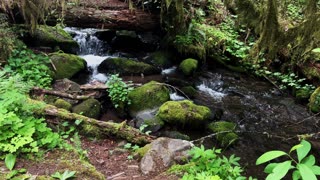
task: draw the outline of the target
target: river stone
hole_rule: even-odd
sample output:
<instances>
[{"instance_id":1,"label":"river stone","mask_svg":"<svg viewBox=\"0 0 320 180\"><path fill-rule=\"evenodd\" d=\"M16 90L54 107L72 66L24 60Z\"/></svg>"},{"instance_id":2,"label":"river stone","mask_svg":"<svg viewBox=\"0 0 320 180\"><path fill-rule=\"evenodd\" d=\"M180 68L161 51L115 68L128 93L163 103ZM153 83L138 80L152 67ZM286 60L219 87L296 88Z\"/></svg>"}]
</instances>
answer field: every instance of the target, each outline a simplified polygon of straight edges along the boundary
<instances>
[{"instance_id":1,"label":"river stone","mask_svg":"<svg viewBox=\"0 0 320 180\"><path fill-rule=\"evenodd\" d=\"M101 105L99 101L91 98L86 100L72 108L72 110L74 113L81 114L88 117L97 119L98 117L99 119L101 109Z\"/></svg>"},{"instance_id":2,"label":"river stone","mask_svg":"<svg viewBox=\"0 0 320 180\"><path fill-rule=\"evenodd\" d=\"M69 111L70 110L72 106L71 103L68 102L62 99L57 99L54 104L54 106L58 107L59 108L65 109Z\"/></svg>"},{"instance_id":3,"label":"river stone","mask_svg":"<svg viewBox=\"0 0 320 180\"><path fill-rule=\"evenodd\" d=\"M80 85L75 82L70 80L66 78L58 80L57 79L53 85L54 90L59 91L70 93L77 93L81 91L80 86Z\"/></svg>"},{"instance_id":4,"label":"river stone","mask_svg":"<svg viewBox=\"0 0 320 180\"><path fill-rule=\"evenodd\" d=\"M316 113L320 112L320 87L318 87L312 94L310 97L308 107L309 105L309 109L313 112Z\"/></svg>"},{"instance_id":5,"label":"river stone","mask_svg":"<svg viewBox=\"0 0 320 180\"><path fill-rule=\"evenodd\" d=\"M170 93L168 88L164 85L155 81L150 81L152 82L147 83L140 87L136 88L129 93L127 97L131 100L131 104L128 106L129 112L129 114L133 117L135 117L138 112L148 109L152 109L156 108L160 106L167 101L170 100Z\"/></svg>"},{"instance_id":6,"label":"river stone","mask_svg":"<svg viewBox=\"0 0 320 180\"><path fill-rule=\"evenodd\" d=\"M189 76L193 74L197 68L198 66L198 61L194 59L190 58L184 60L180 63L179 68L183 73L184 75Z\"/></svg>"},{"instance_id":7,"label":"river stone","mask_svg":"<svg viewBox=\"0 0 320 180\"><path fill-rule=\"evenodd\" d=\"M101 73L119 73L123 75L138 75L145 74L143 75L159 74L160 70L153 66L149 64L141 62L136 61L131 59L123 58L117 57L119 58L109 58L103 61L98 67L98 71Z\"/></svg>"},{"instance_id":8,"label":"river stone","mask_svg":"<svg viewBox=\"0 0 320 180\"><path fill-rule=\"evenodd\" d=\"M205 123L211 118L211 110L207 107L194 104L192 101L188 100L183 100L185 101L169 101L165 103L160 107L158 112L156 116L162 120L171 124L182 126L182 127L187 126L191 128L202 128Z\"/></svg>"},{"instance_id":9,"label":"river stone","mask_svg":"<svg viewBox=\"0 0 320 180\"><path fill-rule=\"evenodd\" d=\"M161 137L152 142L150 145L151 146L140 162L140 169L143 174L148 174L154 172L161 171L167 168L173 164L173 163L181 160L182 159L186 159L188 158L188 154L187 152L194 146L191 142L183 140L166 138Z\"/></svg>"},{"instance_id":10,"label":"river stone","mask_svg":"<svg viewBox=\"0 0 320 180\"><path fill-rule=\"evenodd\" d=\"M137 113L135 120L136 121L135 126L139 129L142 125L146 125L146 126L143 130L143 132L151 131L152 132L156 132L162 128L164 124L165 123L161 120L155 117L156 113L158 109L154 109L150 110L145 110Z\"/></svg>"},{"instance_id":11,"label":"river stone","mask_svg":"<svg viewBox=\"0 0 320 180\"><path fill-rule=\"evenodd\" d=\"M57 48L57 47L61 50L67 53L69 53L76 54L79 48L79 46L77 42L73 40L70 34L69 34L65 31L59 26L52 27L50 26L42 25L38 25L32 37L32 42L34 43L33 45L37 47L41 47L45 46L50 47L53 49Z\"/></svg>"},{"instance_id":12,"label":"river stone","mask_svg":"<svg viewBox=\"0 0 320 180\"><path fill-rule=\"evenodd\" d=\"M217 133L216 138L220 143L221 145L225 147L230 145L234 143L238 138L238 136L235 132L236 124L232 122L222 121L217 121L219 122L214 122L210 123L207 127L211 132L216 133Z\"/></svg>"},{"instance_id":13,"label":"river stone","mask_svg":"<svg viewBox=\"0 0 320 180\"><path fill-rule=\"evenodd\" d=\"M60 53L50 53L49 56L56 69L55 71L54 78L55 79L71 78L72 77L79 72L86 69L87 63L86 65L86 61L78 56L72 54Z\"/></svg>"}]
</instances>

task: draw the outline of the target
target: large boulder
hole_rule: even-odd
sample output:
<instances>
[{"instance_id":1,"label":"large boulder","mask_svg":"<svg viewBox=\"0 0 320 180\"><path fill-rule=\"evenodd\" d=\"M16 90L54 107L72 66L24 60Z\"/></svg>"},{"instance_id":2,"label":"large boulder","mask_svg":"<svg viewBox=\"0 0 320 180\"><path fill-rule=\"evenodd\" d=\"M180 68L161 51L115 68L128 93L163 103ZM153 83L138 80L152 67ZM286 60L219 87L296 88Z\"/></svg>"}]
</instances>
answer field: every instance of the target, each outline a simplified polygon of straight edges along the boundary
<instances>
[{"instance_id":1,"label":"large boulder","mask_svg":"<svg viewBox=\"0 0 320 180\"><path fill-rule=\"evenodd\" d=\"M316 113L320 112L320 87L318 87L312 94L310 97L308 107L309 105L310 110L315 113Z\"/></svg>"},{"instance_id":2,"label":"large boulder","mask_svg":"<svg viewBox=\"0 0 320 180\"><path fill-rule=\"evenodd\" d=\"M76 54L79 48L79 46L77 42L72 39L71 35L70 35L59 26L52 27L50 26L43 25L39 25L32 36L32 40L33 46L42 47L50 47L53 49L57 49L57 48L67 53L69 53Z\"/></svg>"},{"instance_id":3,"label":"large boulder","mask_svg":"<svg viewBox=\"0 0 320 180\"><path fill-rule=\"evenodd\" d=\"M189 76L193 74L197 68L198 66L198 61L194 59L189 58L184 60L180 63L179 68L183 73L184 75Z\"/></svg>"},{"instance_id":4,"label":"large boulder","mask_svg":"<svg viewBox=\"0 0 320 180\"><path fill-rule=\"evenodd\" d=\"M208 107L196 105L192 101L186 100L182 101L169 101L163 104L159 109L158 114L157 112L157 117L164 121L169 123L172 124L183 126L187 126L193 128L201 128L211 117L211 111Z\"/></svg>"},{"instance_id":5,"label":"large boulder","mask_svg":"<svg viewBox=\"0 0 320 180\"><path fill-rule=\"evenodd\" d=\"M164 85L155 81L152 81L140 87L136 88L132 91L130 92L128 96L131 101L131 103L129 106L129 112L132 117L135 117L136 114L141 111L148 109L153 109L162 105L162 104L170 99L169 89Z\"/></svg>"},{"instance_id":6,"label":"large boulder","mask_svg":"<svg viewBox=\"0 0 320 180\"><path fill-rule=\"evenodd\" d=\"M238 138L238 135L235 133L236 125L235 123L224 121L220 121L216 122L213 122L209 124L207 128L212 132L218 134L215 136L222 146L226 146L230 145L235 142Z\"/></svg>"},{"instance_id":7,"label":"large boulder","mask_svg":"<svg viewBox=\"0 0 320 180\"><path fill-rule=\"evenodd\" d=\"M55 79L71 78L71 77L82 70L86 69L86 61L83 59L77 56L72 54L60 53L53 53L49 54L50 58L56 69L55 71L54 78Z\"/></svg>"},{"instance_id":8,"label":"large boulder","mask_svg":"<svg viewBox=\"0 0 320 180\"><path fill-rule=\"evenodd\" d=\"M88 99L86 100L72 108L72 110L74 113L81 114L88 117L98 119L100 115L101 107L101 105L99 101L95 99Z\"/></svg>"},{"instance_id":9,"label":"large boulder","mask_svg":"<svg viewBox=\"0 0 320 180\"><path fill-rule=\"evenodd\" d=\"M167 68L171 66L172 66L172 62L174 58L172 54L166 51L158 51L151 53L151 55L146 59L154 65L161 68Z\"/></svg>"},{"instance_id":10,"label":"large boulder","mask_svg":"<svg viewBox=\"0 0 320 180\"><path fill-rule=\"evenodd\" d=\"M166 138L158 138L158 139L152 142L151 144L147 145L146 152L140 163L140 169L143 174L149 174L153 172L157 172L162 171L174 164L176 162L180 162L184 159L188 159L188 154L187 152L194 146L191 142L183 140L174 139Z\"/></svg>"},{"instance_id":11,"label":"large boulder","mask_svg":"<svg viewBox=\"0 0 320 180\"><path fill-rule=\"evenodd\" d=\"M148 64L130 59L124 58L119 58L109 58L103 61L98 67L98 71L101 73L107 73L105 74L112 73L119 73L123 75L140 75L142 74L147 75L156 74L160 73L160 70L149 64Z\"/></svg>"}]
</instances>

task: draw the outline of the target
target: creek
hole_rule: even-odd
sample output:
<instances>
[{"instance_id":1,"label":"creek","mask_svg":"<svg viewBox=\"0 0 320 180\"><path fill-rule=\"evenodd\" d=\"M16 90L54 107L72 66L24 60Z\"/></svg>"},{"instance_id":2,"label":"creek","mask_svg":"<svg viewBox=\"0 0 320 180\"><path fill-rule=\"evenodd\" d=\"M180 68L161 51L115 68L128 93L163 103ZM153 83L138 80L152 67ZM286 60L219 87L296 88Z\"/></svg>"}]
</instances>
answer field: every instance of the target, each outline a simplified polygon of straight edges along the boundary
<instances>
[{"instance_id":1,"label":"creek","mask_svg":"<svg viewBox=\"0 0 320 180\"><path fill-rule=\"evenodd\" d=\"M215 115L215 120L231 121L237 124L237 132L239 136L237 143L227 148L223 149L226 154L235 154L241 158L242 165L246 170L246 175L256 177L260 179L265 177L263 170L264 166L255 166L255 161L260 155L269 150L273 150L277 149L287 151L294 145L299 143L297 135L309 134L318 132L319 119L308 112L306 107L295 102L295 100L287 95L281 92L269 83L247 75L233 72L220 68L209 69L198 74L194 77L185 78L179 72L176 65L162 70L161 74L149 76L124 76L123 80L131 80L136 83L143 83L154 80L171 84L173 78L196 87L197 93L192 99L196 104L208 106ZM66 28L66 31L73 35L74 39L79 43L80 47L79 56L86 60L89 72L86 79L85 83L89 83L95 81L99 81L105 83L108 79L108 74L98 72L97 67L101 62L109 57L117 57L127 53L117 52L110 53L108 49L111 46L94 35L100 30L90 29L86 29ZM177 130L188 135L194 139L201 137L208 134L208 132L200 131L182 130L178 128L166 127L165 130ZM170 95L172 100L182 100L186 98L177 91L173 91ZM219 146L215 139L211 138L204 141L207 147ZM138 60L145 59L147 53L133 58ZM113 111L113 116L103 115L102 121L115 116Z\"/></svg>"}]
</instances>

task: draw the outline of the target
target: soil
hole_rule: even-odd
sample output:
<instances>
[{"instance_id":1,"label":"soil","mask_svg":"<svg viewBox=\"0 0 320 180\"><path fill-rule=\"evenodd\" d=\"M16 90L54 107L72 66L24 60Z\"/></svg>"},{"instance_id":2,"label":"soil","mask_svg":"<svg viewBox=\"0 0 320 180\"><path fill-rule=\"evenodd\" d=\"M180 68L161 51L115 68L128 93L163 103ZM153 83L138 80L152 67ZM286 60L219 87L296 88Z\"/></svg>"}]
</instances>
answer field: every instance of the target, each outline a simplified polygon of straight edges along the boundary
<instances>
[{"instance_id":1,"label":"soil","mask_svg":"<svg viewBox=\"0 0 320 180\"><path fill-rule=\"evenodd\" d=\"M163 172L156 172L155 174L145 175L140 172L139 163L139 159L127 159L132 153L128 150L124 149L123 146L127 142L123 141L117 142L115 139L111 138L100 140L91 140L87 138L82 138L82 149L87 151L88 160L96 169L98 171L104 175L106 179L111 180L161 180L159 179L174 180L179 179L179 177L172 175L168 175ZM58 164L49 160L56 159L58 155L60 159L61 155L59 156L59 151L62 152L66 150L58 150L58 151L48 152L44 155L43 159L32 160L22 159L17 160L16 169L25 168L27 172L33 175L49 175L53 174L58 171L60 172L61 170ZM83 179L79 177L75 179ZM77 157L70 157L71 159Z\"/></svg>"}]
</instances>

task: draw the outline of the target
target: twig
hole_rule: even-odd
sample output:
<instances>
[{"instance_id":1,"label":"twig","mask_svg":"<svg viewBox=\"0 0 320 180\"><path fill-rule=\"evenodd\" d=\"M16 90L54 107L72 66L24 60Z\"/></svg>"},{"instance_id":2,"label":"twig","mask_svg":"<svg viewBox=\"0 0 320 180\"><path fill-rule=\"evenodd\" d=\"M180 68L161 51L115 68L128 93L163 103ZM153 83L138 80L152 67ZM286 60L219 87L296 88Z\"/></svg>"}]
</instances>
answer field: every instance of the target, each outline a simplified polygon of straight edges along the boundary
<instances>
[{"instance_id":1,"label":"twig","mask_svg":"<svg viewBox=\"0 0 320 180\"><path fill-rule=\"evenodd\" d=\"M319 113L312 115L314 116L310 116L306 118L305 118L302 120L296 123L292 123L295 125L301 124L302 123L306 121L319 115L320 115L320 111ZM288 125L289 126L284 126L286 127L290 126Z\"/></svg>"},{"instance_id":2,"label":"twig","mask_svg":"<svg viewBox=\"0 0 320 180\"><path fill-rule=\"evenodd\" d=\"M124 174L126 172L122 172L117 174L116 174L112 176L110 176L106 179L108 180L111 180Z\"/></svg>"},{"instance_id":3,"label":"twig","mask_svg":"<svg viewBox=\"0 0 320 180\"><path fill-rule=\"evenodd\" d=\"M280 87L275 84L272 80L267 77L268 76L263 75L263 77L267 80L273 85L283 94L285 93L280 89Z\"/></svg>"},{"instance_id":4,"label":"twig","mask_svg":"<svg viewBox=\"0 0 320 180\"><path fill-rule=\"evenodd\" d=\"M198 142L203 142L205 139L214 137L214 136L225 133L234 132L236 131L222 131L220 132L214 133L200 138L195 140L190 141L191 143Z\"/></svg>"},{"instance_id":5,"label":"twig","mask_svg":"<svg viewBox=\"0 0 320 180\"><path fill-rule=\"evenodd\" d=\"M158 83L156 84L163 85L167 86L171 88L173 88L177 93L177 89L181 94L182 92L183 97L184 95L189 101L190 99L183 91L176 87L169 84L163 83Z\"/></svg>"},{"instance_id":6,"label":"twig","mask_svg":"<svg viewBox=\"0 0 320 180\"><path fill-rule=\"evenodd\" d=\"M74 95L58 91L48 90L37 87L34 87L33 90L41 93L42 94L48 94L62 97L70 99L81 100L90 99L88 98L94 97L96 96L96 92L91 93L87 95Z\"/></svg>"}]
</instances>

